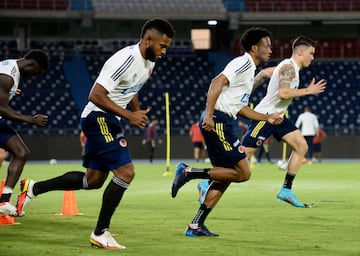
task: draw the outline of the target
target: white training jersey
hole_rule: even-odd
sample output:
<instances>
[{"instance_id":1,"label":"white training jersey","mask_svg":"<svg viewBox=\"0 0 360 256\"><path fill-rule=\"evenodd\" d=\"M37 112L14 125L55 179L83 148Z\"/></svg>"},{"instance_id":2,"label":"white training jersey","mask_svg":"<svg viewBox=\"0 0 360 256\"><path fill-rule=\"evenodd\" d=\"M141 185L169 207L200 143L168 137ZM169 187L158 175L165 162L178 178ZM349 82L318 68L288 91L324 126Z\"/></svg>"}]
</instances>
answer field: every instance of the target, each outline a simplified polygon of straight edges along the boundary
<instances>
[{"instance_id":1,"label":"white training jersey","mask_svg":"<svg viewBox=\"0 0 360 256\"><path fill-rule=\"evenodd\" d=\"M288 58L280 62L275 69L271 78L268 85L267 90L266 96L261 100L254 110L261 113L266 114L270 114L278 112L283 111L285 112L292 101L292 99L285 99L281 100L279 96L279 71L284 64L290 64L294 66L295 70L295 76L291 82L290 88L294 89L298 89L300 81L299 77L299 73L300 69L292 58Z\"/></svg>"},{"instance_id":2,"label":"white training jersey","mask_svg":"<svg viewBox=\"0 0 360 256\"><path fill-rule=\"evenodd\" d=\"M300 114L295 124L300 130L303 136L314 136L318 133L319 125L316 115L310 112L305 112L301 114Z\"/></svg>"},{"instance_id":3,"label":"white training jersey","mask_svg":"<svg viewBox=\"0 0 360 256\"><path fill-rule=\"evenodd\" d=\"M0 74L4 74L10 76L13 80L13 85L9 93L9 100L11 100L15 94L15 93L18 88L18 87L20 80L20 72L17 64L17 60L13 59L7 59L9 60L4 60L0 62Z\"/></svg>"},{"instance_id":4,"label":"white training jersey","mask_svg":"<svg viewBox=\"0 0 360 256\"><path fill-rule=\"evenodd\" d=\"M106 61L101 71L94 84L98 83L104 87L108 92L109 98L121 107L125 109L134 96L136 94L137 94L151 75L154 67L155 63L143 58L140 52L139 44L135 44L124 48L118 51ZM86 117L91 111L97 111L106 112L91 102L88 102L81 115L82 118Z\"/></svg>"},{"instance_id":5,"label":"white training jersey","mask_svg":"<svg viewBox=\"0 0 360 256\"><path fill-rule=\"evenodd\" d=\"M253 87L254 78L255 74L256 66L251 56L247 52L245 54L236 58L229 62L225 68L221 73L226 76L229 81L228 85L223 87L222 91L219 96L217 100L215 105L215 109L225 113L235 119L237 118L237 115L241 108L248 105L249 98Z\"/></svg>"}]
</instances>

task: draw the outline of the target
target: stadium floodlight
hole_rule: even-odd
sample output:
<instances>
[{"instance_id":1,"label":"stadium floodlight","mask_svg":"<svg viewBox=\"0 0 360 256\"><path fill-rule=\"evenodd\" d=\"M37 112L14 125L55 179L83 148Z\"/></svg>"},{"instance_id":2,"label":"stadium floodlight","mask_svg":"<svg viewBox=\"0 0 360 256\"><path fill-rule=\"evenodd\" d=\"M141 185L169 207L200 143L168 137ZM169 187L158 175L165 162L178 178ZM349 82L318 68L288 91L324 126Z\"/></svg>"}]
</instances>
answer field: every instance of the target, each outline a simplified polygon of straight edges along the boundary
<instances>
[{"instance_id":1,"label":"stadium floodlight","mask_svg":"<svg viewBox=\"0 0 360 256\"><path fill-rule=\"evenodd\" d=\"M216 26L218 22L216 21L218 20L208 20L207 24L210 26Z\"/></svg>"}]
</instances>

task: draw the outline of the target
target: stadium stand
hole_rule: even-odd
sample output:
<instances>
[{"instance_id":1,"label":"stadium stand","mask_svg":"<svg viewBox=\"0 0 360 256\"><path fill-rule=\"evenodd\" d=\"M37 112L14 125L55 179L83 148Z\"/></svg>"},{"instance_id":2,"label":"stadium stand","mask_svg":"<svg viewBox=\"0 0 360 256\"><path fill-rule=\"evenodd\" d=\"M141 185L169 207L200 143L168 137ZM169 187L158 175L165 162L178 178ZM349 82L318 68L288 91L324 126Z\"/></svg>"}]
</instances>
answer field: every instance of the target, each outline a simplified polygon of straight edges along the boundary
<instances>
[{"instance_id":1,"label":"stadium stand","mask_svg":"<svg viewBox=\"0 0 360 256\"><path fill-rule=\"evenodd\" d=\"M94 6L93 8L92 1L90 0L69 0L70 8L71 10L78 11L94 11Z\"/></svg>"},{"instance_id":2,"label":"stadium stand","mask_svg":"<svg viewBox=\"0 0 360 256\"><path fill-rule=\"evenodd\" d=\"M239 12L248 11L247 4L245 0L240 0L236 1L232 0L223 0L223 2L225 6L227 11L230 12Z\"/></svg>"},{"instance_id":3,"label":"stadium stand","mask_svg":"<svg viewBox=\"0 0 360 256\"><path fill-rule=\"evenodd\" d=\"M88 91L105 61L114 51L136 42L133 38L83 38L77 38L43 39L26 38L26 48L41 48L51 53L51 70L36 80L23 80L23 94L13 99L10 104L24 112L31 113L46 111L50 115L49 126L45 128L31 129L23 124L14 124L21 132L31 135L32 133L66 135L79 133L79 113L83 106L85 97L83 91ZM31 10L35 9L49 13L55 10L65 13L69 11L90 11L96 15L103 13L118 14L134 13L151 15L168 14L189 13L194 21L198 19L197 14L201 13L216 17L220 13L225 17L228 13L257 12L295 12L299 13L312 12L360 12L360 1L356 0L303 0L295 1L275 0L271 1L263 0L160 0L156 1L138 0L0 0L0 9L11 10L16 9ZM231 58L231 51L224 53L195 51L189 38L176 38L166 57L159 62L152 77L140 93L142 107L151 107L153 116L161 117L165 114L164 91L170 92L171 114L171 126L173 134L186 135L191 122L197 118L205 105L206 95L210 81L223 67L226 62L221 60ZM358 60L360 56L360 39L349 35L337 39L335 34L328 38L322 36L318 43L315 62L307 69L302 71L302 82L309 82L313 76L317 79L324 78L329 82L326 94L298 99L290 110L290 117L294 118L303 111L305 105L310 104L329 134L336 133L345 134L360 133L360 107L357 99L359 98L360 64ZM1 39L0 44L0 58L17 58L25 53L18 50L19 39ZM289 39L275 39L273 43L273 66L279 59L290 56L291 48ZM265 92L265 84L250 99L256 104ZM126 132L130 134L139 134L141 130L133 129L124 121ZM235 42L233 54L241 55L239 42ZM161 127L165 127L165 119L159 118ZM77 77L70 72L77 66ZM30 100L22 104L23 96ZM83 94L83 99L78 95Z\"/></svg>"},{"instance_id":4,"label":"stadium stand","mask_svg":"<svg viewBox=\"0 0 360 256\"><path fill-rule=\"evenodd\" d=\"M328 12L347 11L360 11L360 2L352 0L333 0L335 1L321 0L317 1L313 0L290 1L284 0L274 0L270 2L266 0L199 0L195 1L191 0L184 0L180 1L172 0L160 0L156 1L140 0L133 0L131 1L123 0L32 0L0 0L0 8L9 9L28 9L51 10L85 10L101 12L120 12L124 13L128 12L133 13L143 12L154 13L210 13L241 12L317 12L325 11Z\"/></svg>"},{"instance_id":5,"label":"stadium stand","mask_svg":"<svg viewBox=\"0 0 360 256\"><path fill-rule=\"evenodd\" d=\"M341 40L337 39L327 39L317 40L316 55L317 58L355 58L360 57L360 40L357 38L353 38L344 40L346 39ZM274 39L272 43L272 47L273 51L272 56L274 58L285 58L291 54L291 40L278 40ZM239 40L236 40L234 46L234 55L236 56L240 55L242 51Z\"/></svg>"},{"instance_id":6,"label":"stadium stand","mask_svg":"<svg viewBox=\"0 0 360 256\"><path fill-rule=\"evenodd\" d=\"M139 12L154 13L200 13L214 13L221 12L225 13L226 10L223 4L222 0L196 0L198 1L188 0L179 1L173 0L159 0L155 1L141 0L134 0L130 1L126 0L119 0L115 1L111 0L93 0L93 5L95 10L99 12L126 12L135 13Z\"/></svg>"},{"instance_id":7,"label":"stadium stand","mask_svg":"<svg viewBox=\"0 0 360 256\"><path fill-rule=\"evenodd\" d=\"M69 8L69 4L68 0L0 0L0 8L9 9L29 9L48 10L66 10Z\"/></svg>"},{"instance_id":8,"label":"stadium stand","mask_svg":"<svg viewBox=\"0 0 360 256\"><path fill-rule=\"evenodd\" d=\"M41 134L51 134L62 135L77 134L79 127L79 113L83 106L79 106L75 98L74 91L70 88L77 85L71 84L69 78L64 70L67 61L81 60L85 62L86 71L80 71L79 76L89 77L86 87L88 91L105 61L116 48L106 51L101 47L101 43L88 40L75 40L52 42L38 41L30 42L33 48L39 47L51 53L51 69L47 73L35 80L24 80L22 85L23 91L21 95L13 99L11 104L22 112L34 114L44 111L50 116L48 127L34 130L23 124L15 125L23 133L31 135L35 132ZM150 107L152 115L159 117L164 116L165 111L164 100L164 92L168 91L170 95L172 133L182 135L187 134L190 122L196 119L205 106L207 90L211 80L215 74L214 67L215 63L210 60L208 53L194 51L191 47L187 49L188 55L182 54L184 45L190 45L182 40L174 45L171 53L158 64L152 77L139 94L143 108ZM311 96L298 99L289 110L290 118L296 118L306 105L310 104L328 133L352 134L357 132L360 125L360 107L358 101L360 94L359 88L360 74L360 62L356 59L349 58L345 60L337 59L318 59L308 68L301 72L302 87L314 77L318 79L325 78L328 84L327 92L318 96ZM22 56L21 52L16 52L16 41L1 41L0 58L6 58L11 51L11 57ZM265 85L252 96L251 101L256 104L265 94ZM140 135L141 131L130 127L128 123L124 122L126 133ZM124 46L135 42L129 39L120 41L111 39L111 43L120 44ZM160 118L160 127L165 127L165 120ZM278 61L272 61L267 65L275 65ZM23 105L23 97L30 98Z\"/></svg>"},{"instance_id":9,"label":"stadium stand","mask_svg":"<svg viewBox=\"0 0 360 256\"><path fill-rule=\"evenodd\" d=\"M274 0L270 2L266 0L247 0L246 3L247 10L250 12L321 12L325 11L329 12L346 11L360 11L360 2L351 0L336 0L332 1L324 0L317 1L311 0L291 1L283 0ZM237 0L232 3L236 4ZM241 6L238 7L241 8Z\"/></svg>"}]
</instances>

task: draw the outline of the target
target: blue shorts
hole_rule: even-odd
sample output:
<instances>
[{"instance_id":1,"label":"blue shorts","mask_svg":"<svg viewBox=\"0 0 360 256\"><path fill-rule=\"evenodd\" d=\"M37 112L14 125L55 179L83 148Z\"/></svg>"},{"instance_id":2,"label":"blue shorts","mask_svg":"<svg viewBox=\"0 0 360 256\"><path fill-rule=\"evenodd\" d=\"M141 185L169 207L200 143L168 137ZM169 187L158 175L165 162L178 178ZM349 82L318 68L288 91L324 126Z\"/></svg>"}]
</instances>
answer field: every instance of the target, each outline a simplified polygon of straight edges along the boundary
<instances>
[{"instance_id":1,"label":"blue shorts","mask_svg":"<svg viewBox=\"0 0 360 256\"><path fill-rule=\"evenodd\" d=\"M114 115L107 113L93 111L87 117L81 119L81 127L86 137L86 141L83 159L83 167L105 172L108 172L122 166L132 162L126 139L125 139L120 122Z\"/></svg>"},{"instance_id":2,"label":"blue shorts","mask_svg":"<svg viewBox=\"0 0 360 256\"><path fill-rule=\"evenodd\" d=\"M5 146L10 138L13 136L17 135L17 132L8 124L7 123L5 119L1 118L0 121L0 146L1 148L5 148Z\"/></svg>"},{"instance_id":3,"label":"blue shorts","mask_svg":"<svg viewBox=\"0 0 360 256\"><path fill-rule=\"evenodd\" d=\"M245 151L238 138L234 133L233 124L233 119L229 116L222 112L215 110L214 115L215 128L216 132L212 131L205 131L200 124L200 127L200 128L206 144L209 157L213 166L216 166L228 168L232 168L240 161L246 157ZM205 111L201 114L200 123L202 125Z\"/></svg>"},{"instance_id":4,"label":"blue shorts","mask_svg":"<svg viewBox=\"0 0 360 256\"><path fill-rule=\"evenodd\" d=\"M266 139L272 135L279 141L281 141L282 137L291 132L298 129L290 120L285 117L283 121L280 125L273 125L265 121L252 121L249 128L243 138L242 144L246 147L256 148L262 145Z\"/></svg>"}]
</instances>

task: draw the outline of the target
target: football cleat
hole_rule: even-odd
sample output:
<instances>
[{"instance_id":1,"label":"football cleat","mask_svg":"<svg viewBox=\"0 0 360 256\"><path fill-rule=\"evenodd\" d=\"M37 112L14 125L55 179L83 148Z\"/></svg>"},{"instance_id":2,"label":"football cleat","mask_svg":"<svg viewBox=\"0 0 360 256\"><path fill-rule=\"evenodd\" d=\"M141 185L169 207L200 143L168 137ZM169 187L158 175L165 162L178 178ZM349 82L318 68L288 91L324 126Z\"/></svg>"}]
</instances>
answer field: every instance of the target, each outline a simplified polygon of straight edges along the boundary
<instances>
[{"instance_id":1,"label":"football cleat","mask_svg":"<svg viewBox=\"0 0 360 256\"><path fill-rule=\"evenodd\" d=\"M185 232L185 236L191 237L204 236L216 237L220 235L216 234L215 234L209 231L205 225L200 226L197 228L192 228L189 224Z\"/></svg>"},{"instance_id":2,"label":"football cleat","mask_svg":"<svg viewBox=\"0 0 360 256\"><path fill-rule=\"evenodd\" d=\"M296 207L303 208L305 208L305 205L299 201L298 200L296 196L292 193L291 189L284 188L280 188L282 189L278 192L277 197L280 200L288 203Z\"/></svg>"},{"instance_id":3,"label":"football cleat","mask_svg":"<svg viewBox=\"0 0 360 256\"><path fill-rule=\"evenodd\" d=\"M207 180L205 180L198 183L198 187L197 185L199 192L199 197L198 202L199 200L200 205L203 204L204 200L205 200L206 194L208 190L209 186L209 181Z\"/></svg>"},{"instance_id":4,"label":"football cleat","mask_svg":"<svg viewBox=\"0 0 360 256\"><path fill-rule=\"evenodd\" d=\"M113 237L111 233L107 230L104 233L98 236L93 232L92 232L89 240L91 245L94 247L99 248L110 249L114 250L119 249L126 249L126 247L118 243Z\"/></svg>"},{"instance_id":5,"label":"football cleat","mask_svg":"<svg viewBox=\"0 0 360 256\"><path fill-rule=\"evenodd\" d=\"M18 216L16 207L9 202L1 202L0 205L0 214L3 214L8 215L14 217Z\"/></svg>"},{"instance_id":6,"label":"football cleat","mask_svg":"<svg viewBox=\"0 0 360 256\"><path fill-rule=\"evenodd\" d=\"M35 196L32 191L33 187L35 183L33 180L24 178L24 179L21 180L20 187L20 193L17 200L17 205L16 205L18 217L19 215L20 217L25 215L24 208L31 200L35 198Z\"/></svg>"},{"instance_id":7,"label":"football cleat","mask_svg":"<svg viewBox=\"0 0 360 256\"><path fill-rule=\"evenodd\" d=\"M179 189L190 180L186 175L185 170L185 169L189 167L189 166L183 163L179 163L177 166L177 167L174 179L172 185L172 189L171 194L173 198L175 198Z\"/></svg>"}]
</instances>

